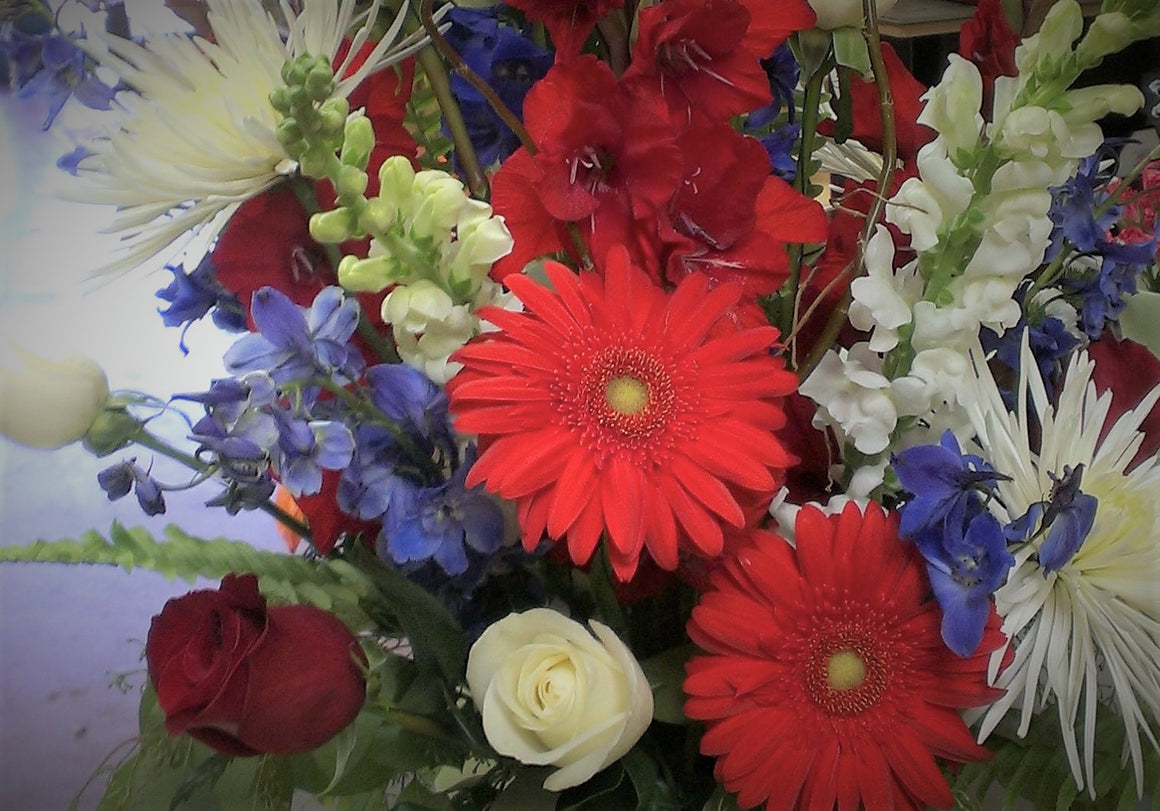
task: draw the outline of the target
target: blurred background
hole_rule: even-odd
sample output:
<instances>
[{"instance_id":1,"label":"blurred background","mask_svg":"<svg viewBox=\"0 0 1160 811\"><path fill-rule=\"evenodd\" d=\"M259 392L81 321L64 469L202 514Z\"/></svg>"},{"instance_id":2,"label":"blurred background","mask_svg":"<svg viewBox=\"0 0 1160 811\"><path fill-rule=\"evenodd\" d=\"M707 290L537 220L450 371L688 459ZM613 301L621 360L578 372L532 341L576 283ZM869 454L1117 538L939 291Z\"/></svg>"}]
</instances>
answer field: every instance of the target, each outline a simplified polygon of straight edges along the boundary
<instances>
[{"instance_id":1,"label":"blurred background","mask_svg":"<svg viewBox=\"0 0 1160 811\"><path fill-rule=\"evenodd\" d=\"M113 241L98 233L111 219L105 207L66 202L57 196L74 179L56 167L56 159L72 150L75 138L96 114L71 101L49 132L41 129L47 112L43 99L21 99L0 91L0 358L16 344L44 355L88 354L105 368L112 389L134 389L166 397L173 392L205 390L213 377L222 375L221 355L234 338L200 322L187 334L188 356L179 350L180 330L163 327L155 294L173 278L161 268L139 270L117 278L94 280L89 274L109 253ZM118 568L43 564L0 564L0 809L7 811L64 811L107 758L114 764L135 735L139 688L144 680L143 648L150 621L167 599L197 587L144 571L126 572ZM106 534L113 522L146 527L156 536L171 522L198 536L243 539L263 548L285 549L270 519L261 513L232 516L200 506L217 492L213 485L167 496L168 513L147 519L132 496L111 504L95 481L97 472L131 454L118 453L99 460L76 445L56 451L31 451L0 438L0 544L15 545L42 539L74 538L90 528ZM182 482L188 474L160 458L152 470L163 481ZM95 809L101 793L99 784L82 794L79 809ZM176 420L168 429L179 440L185 427ZM162 4L139 3L156 13ZM148 466L147 451L138 460Z\"/></svg>"}]
</instances>

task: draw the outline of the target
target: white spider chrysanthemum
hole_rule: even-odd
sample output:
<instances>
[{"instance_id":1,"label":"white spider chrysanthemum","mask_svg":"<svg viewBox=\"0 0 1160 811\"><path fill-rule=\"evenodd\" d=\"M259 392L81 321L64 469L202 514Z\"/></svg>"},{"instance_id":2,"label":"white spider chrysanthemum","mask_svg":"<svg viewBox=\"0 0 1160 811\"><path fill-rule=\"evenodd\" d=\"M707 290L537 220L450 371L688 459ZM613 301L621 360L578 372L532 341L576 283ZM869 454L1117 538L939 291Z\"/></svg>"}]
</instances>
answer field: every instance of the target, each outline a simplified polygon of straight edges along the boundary
<instances>
[{"instance_id":1,"label":"white spider chrysanthemum","mask_svg":"<svg viewBox=\"0 0 1160 811\"><path fill-rule=\"evenodd\" d=\"M1142 441L1139 425L1160 397L1159 385L1134 409L1124 413L1100 436L1108 422L1111 392L1098 396L1091 376L1094 364L1083 351L1072 358L1055 407L1051 403L1024 338L1022 369L1016 413L1008 412L979 352L973 357L979 373L979 390L970 409L984 458L1011 479L997 483L1002 505L992 502L997 515L1004 524L1024 514L1033 503L1047 500L1056 477L1083 464L1082 491L1099 499L1093 527L1074 556L1057 571L1045 573L1031 544L1015 554L1016 564L994 598L1015 655L1009 667L997 673L1005 648L992 659L991 680L1007 691L1003 698L968 717L971 722L981 717L980 742L1012 708L1020 714L1019 735L1026 735L1032 716L1055 704L1069 763L1078 785L1092 787L1096 706L1104 702L1123 722L1138 791L1142 791L1143 769L1142 736L1159 749L1153 725L1160 721L1160 461L1155 455L1128 469ZM1076 728L1077 719L1083 723L1083 756L1081 761ZM1032 445L1036 417L1041 428L1038 449Z\"/></svg>"},{"instance_id":2,"label":"white spider chrysanthemum","mask_svg":"<svg viewBox=\"0 0 1160 811\"><path fill-rule=\"evenodd\" d=\"M207 246L240 204L267 189L296 169L274 134L280 118L268 100L271 91L282 86L281 67L302 54L327 57L333 62L345 37L351 36L351 48L334 73L341 78L334 95L345 97L367 76L411 54L426 42L425 35L399 36L407 6L405 1L391 26L355 70L351 61L369 39L377 18L378 2L366 14L356 14L355 0L306 0L297 15L286 0L280 0L277 15L265 10L257 0L206 0L213 42L176 33L150 39L144 46L96 30L78 44L133 91L118 94L119 112L111 114L103 135L91 147L96 153L80 164L85 186L69 195L77 201L115 205L119 212L108 231L120 237L124 252L98 272L119 272L158 256L169 259L195 235Z\"/></svg>"}]
</instances>

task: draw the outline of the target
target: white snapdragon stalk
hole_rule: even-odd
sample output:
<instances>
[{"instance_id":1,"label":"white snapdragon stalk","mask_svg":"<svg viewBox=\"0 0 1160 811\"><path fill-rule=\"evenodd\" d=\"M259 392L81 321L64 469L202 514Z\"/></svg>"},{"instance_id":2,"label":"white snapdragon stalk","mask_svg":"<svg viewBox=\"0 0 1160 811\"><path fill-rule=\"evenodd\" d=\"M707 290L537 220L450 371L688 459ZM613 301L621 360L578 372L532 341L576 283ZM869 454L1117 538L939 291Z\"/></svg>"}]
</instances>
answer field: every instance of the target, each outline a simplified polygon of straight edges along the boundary
<instances>
[{"instance_id":1,"label":"white snapdragon stalk","mask_svg":"<svg viewBox=\"0 0 1160 811\"><path fill-rule=\"evenodd\" d=\"M485 306L494 306L506 309L518 309L521 303L515 296L490 279L485 279L470 303L458 304L440 287L429 280L420 280L408 285L398 285L385 297L382 307L382 318L391 325L399 354L405 363L424 372L426 376L438 385L445 385L462 368L462 364L450 360L450 356L477 335L495 329L475 315L476 310Z\"/></svg>"},{"instance_id":2,"label":"white snapdragon stalk","mask_svg":"<svg viewBox=\"0 0 1160 811\"><path fill-rule=\"evenodd\" d=\"M874 352L885 352L894 348L899 342L898 329L912 322L912 306L922 298L922 280L913 261L894 271L894 246L888 230L880 224L867 244L864 254L867 274L851 282L852 301L849 310L849 320L855 328L872 333L868 346Z\"/></svg>"},{"instance_id":3,"label":"white snapdragon stalk","mask_svg":"<svg viewBox=\"0 0 1160 811\"><path fill-rule=\"evenodd\" d=\"M144 45L94 29L79 43L99 64L115 73L132 91L117 95L118 112L93 121L105 134L90 147L96 153L79 164L85 185L70 195L81 201L114 205L119 213L108 231L121 237L125 252L100 271L121 272L154 257L169 259L195 236L208 245L238 206L295 172L297 164L289 159L275 134L280 117L269 101L270 92L283 86L282 66L303 54L326 57L333 63L343 41L353 31L350 52L334 72L340 79L334 96L344 98L367 76L407 56L427 41L425 34L399 38L407 3L357 70L350 70L351 62L378 24L378 3L363 17L357 12L355 0L306 0L298 14L283 0L274 15L252 0L206 0L206 11L213 42L176 33L151 39Z\"/></svg>"},{"instance_id":4,"label":"white snapdragon stalk","mask_svg":"<svg viewBox=\"0 0 1160 811\"><path fill-rule=\"evenodd\" d=\"M819 409L814 421L816 428L829 424L838 429L839 435L848 437L859 452L868 455L876 455L886 450L899 416L891 391L891 381L881 373L882 359L862 342L847 349L829 350L811 373L800 385L799 391L819 405Z\"/></svg>"},{"instance_id":5,"label":"white snapdragon stalk","mask_svg":"<svg viewBox=\"0 0 1160 811\"><path fill-rule=\"evenodd\" d=\"M922 98L925 104L916 122L937 131L946 144L948 155L961 167L957 155L969 154L978 144L985 123L980 111L983 97L983 82L978 68L971 62L956 54L951 54L946 68L939 82L925 93Z\"/></svg>"},{"instance_id":6,"label":"white snapdragon stalk","mask_svg":"<svg viewBox=\"0 0 1160 811\"><path fill-rule=\"evenodd\" d=\"M371 214L364 219L373 225L371 245L366 259L347 256L338 265L338 281L349 290L376 292L392 286L382 305L382 318L391 326L400 357L442 386L462 368L448 357L488 327L475 313L484 306L514 307L519 302L487 276L494 262L511 251L513 241L510 232L488 204L468 196L461 181L441 170L415 170L404 156L393 156L384 161L379 171L380 195L366 204Z\"/></svg>"},{"instance_id":7,"label":"white snapdragon stalk","mask_svg":"<svg viewBox=\"0 0 1160 811\"><path fill-rule=\"evenodd\" d=\"M912 247L919 252L930 250L939 244L939 235L971 202L974 188L969 178L964 177L947 155L947 143L939 137L921 148L917 157L919 177L905 180L887 208L887 220L911 236Z\"/></svg>"}]
</instances>

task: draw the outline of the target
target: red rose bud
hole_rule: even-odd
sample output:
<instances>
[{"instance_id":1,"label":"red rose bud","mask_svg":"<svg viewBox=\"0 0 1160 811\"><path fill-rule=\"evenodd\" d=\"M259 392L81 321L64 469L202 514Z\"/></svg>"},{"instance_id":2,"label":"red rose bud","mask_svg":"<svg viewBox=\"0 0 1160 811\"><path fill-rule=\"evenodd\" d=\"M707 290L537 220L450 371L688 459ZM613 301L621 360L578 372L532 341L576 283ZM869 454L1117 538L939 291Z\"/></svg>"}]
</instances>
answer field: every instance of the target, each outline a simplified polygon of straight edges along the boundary
<instances>
[{"instance_id":1,"label":"red rose bud","mask_svg":"<svg viewBox=\"0 0 1160 811\"><path fill-rule=\"evenodd\" d=\"M235 757L267 753L282 755L302 753L321 746L354 720L365 701L365 682L360 665L366 659L352 634L340 620L323 610L303 605L267 606L253 575L226 575L219 590L198 590L168 601L160 614L153 618L146 645L147 667L171 736L186 733L218 751Z\"/></svg>"}]
</instances>

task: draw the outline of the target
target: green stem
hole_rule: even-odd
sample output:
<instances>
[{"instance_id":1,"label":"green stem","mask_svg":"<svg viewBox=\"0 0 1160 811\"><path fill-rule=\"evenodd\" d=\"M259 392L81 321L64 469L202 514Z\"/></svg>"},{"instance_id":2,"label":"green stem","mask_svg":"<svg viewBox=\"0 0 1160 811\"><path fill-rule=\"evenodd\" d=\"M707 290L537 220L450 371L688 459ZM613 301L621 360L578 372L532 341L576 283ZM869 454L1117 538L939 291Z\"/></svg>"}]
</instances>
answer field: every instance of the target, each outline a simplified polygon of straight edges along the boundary
<instances>
[{"instance_id":1,"label":"green stem","mask_svg":"<svg viewBox=\"0 0 1160 811\"><path fill-rule=\"evenodd\" d=\"M864 34L873 71L880 113L883 163L877 182L878 193L874 196L860 237L855 261L847 269L855 278L865 272L865 248L884 212L887 195L892 184L897 156L897 134L893 99L882 51L875 0L863 0L866 19L866 28ZM836 339L847 317L851 297L848 286L841 302L832 312L817 343L811 350L805 361L797 369L799 379L806 379Z\"/></svg>"},{"instance_id":2,"label":"green stem","mask_svg":"<svg viewBox=\"0 0 1160 811\"><path fill-rule=\"evenodd\" d=\"M142 427L139 432L131 438L134 443L180 463L201 474L212 472L212 467L193 456L177 449L164 440ZM310 542L311 534L308 527L272 502L264 501L259 504L259 509L276 519L294 533Z\"/></svg>"}]
</instances>

